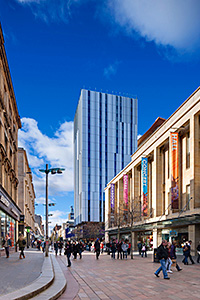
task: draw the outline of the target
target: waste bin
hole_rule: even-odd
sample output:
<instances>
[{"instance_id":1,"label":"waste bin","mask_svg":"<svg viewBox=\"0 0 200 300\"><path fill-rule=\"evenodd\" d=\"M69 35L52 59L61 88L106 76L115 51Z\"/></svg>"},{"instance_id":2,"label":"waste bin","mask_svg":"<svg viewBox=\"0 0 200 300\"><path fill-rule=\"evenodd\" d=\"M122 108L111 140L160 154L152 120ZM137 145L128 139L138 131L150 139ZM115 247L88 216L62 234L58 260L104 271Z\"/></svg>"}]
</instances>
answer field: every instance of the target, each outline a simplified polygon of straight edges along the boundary
<instances>
[{"instance_id":1,"label":"waste bin","mask_svg":"<svg viewBox=\"0 0 200 300\"><path fill-rule=\"evenodd\" d=\"M154 248L154 260L152 260L156 263L159 263L159 259L157 257L157 248Z\"/></svg>"}]
</instances>

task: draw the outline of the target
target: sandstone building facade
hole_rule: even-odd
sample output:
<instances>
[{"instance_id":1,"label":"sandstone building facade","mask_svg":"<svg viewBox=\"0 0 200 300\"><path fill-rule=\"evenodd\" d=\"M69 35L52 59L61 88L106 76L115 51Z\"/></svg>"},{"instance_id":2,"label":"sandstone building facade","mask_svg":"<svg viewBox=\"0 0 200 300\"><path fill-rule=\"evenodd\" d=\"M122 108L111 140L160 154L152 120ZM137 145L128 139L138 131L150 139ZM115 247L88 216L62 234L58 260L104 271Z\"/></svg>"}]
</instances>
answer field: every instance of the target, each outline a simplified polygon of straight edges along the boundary
<instances>
[{"instance_id":1,"label":"sandstone building facade","mask_svg":"<svg viewBox=\"0 0 200 300\"><path fill-rule=\"evenodd\" d=\"M170 240L176 240L179 248L187 240L193 240L192 246L193 254L200 239L200 86L167 120L157 119L153 126L144 134L138 142L138 149L132 156L131 162L119 173L110 181L105 189L106 209L105 223L106 231L106 240L114 238L132 239L133 249L137 250L137 242L140 240L147 243L150 248L156 248L161 242L163 238ZM146 186L146 192L144 192L143 186ZM146 163L146 168L141 164ZM177 153L174 157L174 151ZM127 181L125 185L125 178Z\"/></svg>"}]
</instances>

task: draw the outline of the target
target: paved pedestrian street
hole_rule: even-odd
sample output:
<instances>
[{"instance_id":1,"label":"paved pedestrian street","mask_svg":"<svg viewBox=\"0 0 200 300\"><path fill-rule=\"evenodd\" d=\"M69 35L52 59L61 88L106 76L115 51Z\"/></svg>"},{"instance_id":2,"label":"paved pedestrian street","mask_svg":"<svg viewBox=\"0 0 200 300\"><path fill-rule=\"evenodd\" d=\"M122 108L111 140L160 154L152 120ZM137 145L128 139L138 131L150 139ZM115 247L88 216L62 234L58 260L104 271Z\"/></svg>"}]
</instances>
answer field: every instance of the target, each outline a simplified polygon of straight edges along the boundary
<instances>
[{"instance_id":1,"label":"paved pedestrian street","mask_svg":"<svg viewBox=\"0 0 200 300\"><path fill-rule=\"evenodd\" d=\"M142 258L137 255L135 255L132 261L129 256L127 260L112 260L110 256L106 254L101 255L99 260L95 260L95 253L84 252L82 260L78 259L74 261L72 258L72 268L66 268L66 258L63 256L58 256L57 258L66 276L67 282L67 288L63 295L59 298L60 300L99 299L125 300L132 299L152 299L156 300L163 299L172 299L177 300L186 299L191 300L196 299L200 299L200 286L199 282L200 272L200 264L184 266L181 261L182 257L178 257L179 265L183 270L179 272L172 266L173 274L170 274L170 280L164 280L162 272L158 279L154 274L155 271L161 264L152 262L152 255L150 255L146 258Z\"/></svg>"},{"instance_id":2,"label":"paved pedestrian street","mask_svg":"<svg viewBox=\"0 0 200 300\"><path fill-rule=\"evenodd\" d=\"M35 249L27 249L25 252L26 259L19 259L19 252L12 253L8 259L4 256L0 257L0 295L6 294L12 292L30 284L37 278L38 278L41 273L41 271L44 259L44 256L42 252Z\"/></svg>"}]
</instances>

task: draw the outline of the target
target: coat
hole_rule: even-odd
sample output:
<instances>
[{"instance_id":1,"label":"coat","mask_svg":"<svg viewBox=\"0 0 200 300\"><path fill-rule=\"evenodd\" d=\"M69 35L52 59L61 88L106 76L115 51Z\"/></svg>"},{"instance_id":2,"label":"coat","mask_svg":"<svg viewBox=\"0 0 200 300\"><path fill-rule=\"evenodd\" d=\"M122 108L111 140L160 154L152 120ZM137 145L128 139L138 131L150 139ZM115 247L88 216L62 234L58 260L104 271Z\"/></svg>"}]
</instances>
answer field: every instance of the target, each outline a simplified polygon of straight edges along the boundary
<instances>
[{"instance_id":1,"label":"coat","mask_svg":"<svg viewBox=\"0 0 200 300\"><path fill-rule=\"evenodd\" d=\"M25 239L24 238L22 239L18 239L17 244L19 244L19 250L24 250L26 243Z\"/></svg>"},{"instance_id":2,"label":"coat","mask_svg":"<svg viewBox=\"0 0 200 300\"><path fill-rule=\"evenodd\" d=\"M168 256L168 249L163 246L163 244L162 244L158 247L157 252L157 256L159 260L163 259L167 260Z\"/></svg>"}]
</instances>

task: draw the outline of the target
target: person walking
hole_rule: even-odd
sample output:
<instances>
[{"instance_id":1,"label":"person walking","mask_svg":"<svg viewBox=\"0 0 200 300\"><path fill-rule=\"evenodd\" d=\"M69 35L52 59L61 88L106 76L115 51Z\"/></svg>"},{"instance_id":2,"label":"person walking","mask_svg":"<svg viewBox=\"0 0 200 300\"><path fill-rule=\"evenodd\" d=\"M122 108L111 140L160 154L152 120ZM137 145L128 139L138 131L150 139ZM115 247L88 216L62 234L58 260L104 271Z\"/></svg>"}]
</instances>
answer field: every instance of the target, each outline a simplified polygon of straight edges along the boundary
<instances>
[{"instance_id":1,"label":"person walking","mask_svg":"<svg viewBox=\"0 0 200 300\"><path fill-rule=\"evenodd\" d=\"M127 261L127 255L128 245L125 241L123 242L121 248L122 246L123 256L123 260L125 258Z\"/></svg>"},{"instance_id":2,"label":"person walking","mask_svg":"<svg viewBox=\"0 0 200 300\"><path fill-rule=\"evenodd\" d=\"M138 246L139 255L141 255L142 247L142 242L140 240L137 246Z\"/></svg>"},{"instance_id":3,"label":"person walking","mask_svg":"<svg viewBox=\"0 0 200 300\"><path fill-rule=\"evenodd\" d=\"M71 244L68 240L65 245L64 254L65 255L67 256L67 260L68 264L67 267L70 267L71 265L70 257L72 252L72 249Z\"/></svg>"},{"instance_id":4,"label":"person walking","mask_svg":"<svg viewBox=\"0 0 200 300\"><path fill-rule=\"evenodd\" d=\"M114 259L115 259L116 247L116 242L113 240L111 244L111 258Z\"/></svg>"},{"instance_id":5,"label":"person walking","mask_svg":"<svg viewBox=\"0 0 200 300\"><path fill-rule=\"evenodd\" d=\"M168 253L167 244L168 242L165 240L164 239L159 247L158 246L157 252L157 256L160 262L161 266L157 269L155 273L154 273L156 277L159 277L159 274L162 269L164 279L168 279L169 281L170 277L169 279L166 268L166 261L168 257Z\"/></svg>"},{"instance_id":6,"label":"person walking","mask_svg":"<svg viewBox=\"0 0 200 300\"><path fill-rule=\"evenodd\" d=\"M11 242L10 238L8 234L6 234L6 236L4 240L3 241L3 247L5 248L6 258L9 258L9 247L11 246Z\"/></svg>"},{"instance_id":7,"label":"person walking","mask_svg":"<svg viewBox=\"0 0 200 300\"><path fill-rule=\"evenodd\" d=\"M54 244L54 248L56 256L57 256L58 252L58 242L57 240Z\"/></svg>"},{"instance_id":8,"label":"person walking","mask_svg":"<svg viewBox=\"0 0 200 300\"><path fill-rule=\"evenodd\" d=\"M79 258L82 259L82 255L83 249L84 251L83 245L81 241L80 240L77 246L77 249L79 254Z\"/></svg>"},{"instance_id":9,"label":"person walking","mask_svg":"<svg viewBox=\"0 0 200 300\"><path fill-rule=\"evenodd\" d=\"M58 247L59 249L59 255L62 255L63 243L62 241L59 241Z\"/></svg>"},{"instance_id":10,"label":"person walking","mask_svg":"<svg viewBox=\"0 0 200 300\"><path fill-rule=\"evenodd\" d=\"M145 257L147 257L147 247L145 243L142 245L141 254L142 258L145 254Z\"/></svg>"},{"instance_id":11,"label":"person walking","mask_svg":"<svg viewBox=\"0 0 200 300\"><path fill-rule=\"evenodd\" d=\"M182 262L185 264L183 265L188 265L189 250L188 243L186 243L183 248L183 252L184 258Z\"/></svg>"},{"instance_id":12,"label":"person walking","mask_svg":"<svg viewBox=\"0 0 200 300\"><path fill-rule=\"evenodd\" d=\"M182 270L179 266L176 259L177 259L176 252L176 243L175 239L172 243L170 251L170 257L172 261L172 263L176 263L175 264L177 271L181 271Z\"/></svg>"},{"instance_id":13,"label":"person walking","mask_svg":"<svg viewBox=\"0 0 200 300\"><path fill-rule=\"evenodd\" d=\"M199 263L200 261L200 240L199 243L197 247L197 252L198 256L197 259L197 263Z\"/></svg>"},{"instance_id":14,"label":"person walking","mask_svg":"<svg viewBox=\"0 0 200 300\"><path fill-rule=\"evenodd\" d=\"M168 273L173 273L172 269L171 271L172 261L170 256L171 248L171 244L169 241L167 245L168 253L168 257L166 261L166 268Z\"/></svg>"},{"instance_id":15,"label":"person walking","mask_svg":"<svg viewBox=\"0 0 200 300\"><path fill-rule=\"evenodd\" d=\"M102 255L103 253L103 249L104 245L103 240L100 245L101 253Z\"/></svg>"},{"instance_id":16,"label":"person walking","mask_svg":"<svg viewBox=\"0 0 200 300\"><path fill-rule=\"evenodd\" d=\"M73 255L75 260L77 258L77 254L78 250L77 244L75 241L73 244Z\"/></svg>"},{"instance_id":17,"label":"person walking","mask_svg":"<svg viewBox=\"0 0 200 300\"><path fill-rule=\"evenodd\" d=\"M94 246L96 254L96 259L99 259L100 251L100 245L99 238L97 238L97 240L95 242Z\"/></svg>"},{"instance_id":18,"label":"person walking","mask_svg":"<svg viewBox=\"0 0 200 300\"><path fill-rule=\"evenodd\" d=\"M117 259L119 259L119 256L122 260L122 243L120 240L117 244L117 250L118 254L117 255Z\"/></svg>"},{"instance_id":19,"label":"person walking","mask_svg":"<svg viewBox=\"0 0 200 300\"><path fill-rule=\"evenodd\" d=\"M192 264L196 264L195 263L191 255L191 246L192 242L193 241L189 240L188 245L189 253L188 257L189 257Z\"/></svg>"},{"instance_id":20,"label":"person walking","mask_svg":"<svg viewBox=\"0 0 200 300\"><path fill-rule=\"evenodd\" d=\"M129 241L128 246L127 254L130 255L131 249L131 243Z\"/></svg>"},{"instance_id":21,"label":"person walking","mask_svg":"<svg viewBox=\"0 0 200 300\"><path fill-rule=\"evenodd\" d=\"M23 234L20 234L20 235L17 242L15 243L18 244L19 244L19 250L21 251L20 254L19 259L20 259L24 258L25 260L25 256L24 251L26 243L25 239L24 238Z\"/></svg>"}]
</instances>

